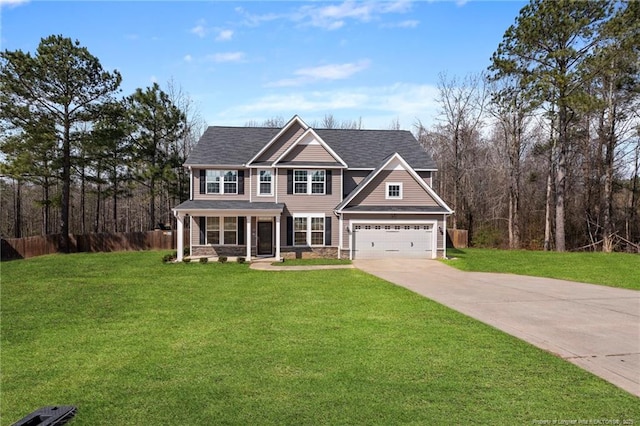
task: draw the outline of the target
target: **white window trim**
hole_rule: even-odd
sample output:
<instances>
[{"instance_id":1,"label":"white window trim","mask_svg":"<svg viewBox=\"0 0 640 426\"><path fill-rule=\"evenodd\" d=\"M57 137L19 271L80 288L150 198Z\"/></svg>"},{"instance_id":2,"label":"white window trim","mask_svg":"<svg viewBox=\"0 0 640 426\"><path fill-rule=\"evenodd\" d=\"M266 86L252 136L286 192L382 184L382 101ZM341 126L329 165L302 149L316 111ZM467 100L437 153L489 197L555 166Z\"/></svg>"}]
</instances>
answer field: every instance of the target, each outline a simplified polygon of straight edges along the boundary
<instances>
[{"instance_id":1,"label":"white window trim","mask_svg":"<svg viewBox=\"0 0 640 426\"><path fill-rule=\"evenodd\" d=\"M267 197L275 195L274 194L274 186L275 174L273 170L271 169L259 169L257 173L257 196ZM269 171L271 174L270 188L270 192L268 193L261 193L261 186L263 182L261 180L261 172L264 171Z\"/></svg>"},{"instance_id":2,"label":"white window trim","mask_svg":"<svg viewBox=\"0 0 640 426\"><path fill-rule=\"evenodd\" d=\"M387 182L385 186L385 199L395 200L399 200L403 199L403 186L402 182ZM398 186L399 188L399 196L390 196L389 194L389 190L391 186Z\"/></svg>"},{"instance_id":3,"label":"white window trim","mask_svg":"<svg viewBox=\"0 0 640 426\"><path fill-rule=\"evenodd\" d=\"M325 231L326 233L325 225L325 213L304 213L302 214L293 214L293 240L292 242L294 247L320 247L325 246ZM306 244L296 244L295 239L295 218L306 218ZM322 219L322 244L311 244L312 228L311 223L313 218L318 218ZM314 232L320 232L319 230Z\"/></svg>"},{"instance_id":4,"label":"white window trim","mask_svg":"<svg viewBox=\"0 0 640 426\"><path fill-rule=\"evenodd\" d=\"M231 246L238 246L238 232L239 224L237 216L207 216L205 227L205 245L211 245L220 246L224 245ZM236 227L235 231L236 235L236 242L233 244L225 244L224 237L225 230L224 227L224 219L228 217L236 218ZM219 243L215 244L209 243L208 228L208 217L218 217L218 225ZM229 230L225 232L230 232Z\"/></svg>"},{"instance_id":5,"label":"white window trim","mask_svg":"<svg viewBox=\"0 0 640 426\"><path fill-rule=\"evenodd\" d=\"M238 188L239 184L238 179L238 170L213 170L209 169L205 174L205 184L206 194L217 195L238 195ZM208 187L209 180L208 175L209 171L219 172L220 174L218 182L219 188L219 192L209 192ZM225 180L224 179L227 172L234 172L236 177L235 184L235 192L225 192L224 189ZM226 183L232 183L231 181Z\"/></svg>"},{"instance_id":6,"label":"white window trim","mask_svg":"<svg viewBox=\"0 0 640 426\"><path fill-rule=\"evenodd\" d=\"M293 169L293 195L326 195L327 181L327 174L326 169ZM323 189L321 193L312 193L313 184L312 175L316 172L323 172L324 178L322 182L323 186ZM296 176L296 171L302 171L306 172L307 179L306 180L306 192L296 192ZM319 183L318 181L314 183Z\"/></svg>"}]
</instances>

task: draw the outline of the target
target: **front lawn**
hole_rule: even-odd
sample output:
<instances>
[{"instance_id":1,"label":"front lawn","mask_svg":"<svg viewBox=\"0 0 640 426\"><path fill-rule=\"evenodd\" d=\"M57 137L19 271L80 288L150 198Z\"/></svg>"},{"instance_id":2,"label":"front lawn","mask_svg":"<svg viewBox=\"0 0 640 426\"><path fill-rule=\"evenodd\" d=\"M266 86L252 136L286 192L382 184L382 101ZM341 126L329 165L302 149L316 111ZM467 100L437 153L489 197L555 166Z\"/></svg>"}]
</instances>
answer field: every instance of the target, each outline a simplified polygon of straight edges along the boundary
<instances>
[{"instance_id":1,"label":"front lawn","mask_svg":"<svg viewBox=\"0 0 640 426\"><path fill-rule=\"evenodd\" d=\"M334 424L533 424L537 421L588 420L640 421L639 399L563 360L415 294L355 269L271 272L254 271L244 264L161 264L161 252L130 252L124 253L59 255L2 263L1 371L0 422L6 426L43 405L77 405L78 413L71 425L87 425Z\"/></svg>"},{"instance_id":2,"label":"front lawn","mask_svg":"<svg viewBox=\"0 0 640 426\"><path fill-rule=\"evenodd\" d=\"M545 277L640 290L640 255L623 253L579 252L566 252L562 253L554 252L515 250L475 249L447 250L447 255L455 259L442 261L449 265L465 271L496 272Z\"/></svg>"}]
</instances>

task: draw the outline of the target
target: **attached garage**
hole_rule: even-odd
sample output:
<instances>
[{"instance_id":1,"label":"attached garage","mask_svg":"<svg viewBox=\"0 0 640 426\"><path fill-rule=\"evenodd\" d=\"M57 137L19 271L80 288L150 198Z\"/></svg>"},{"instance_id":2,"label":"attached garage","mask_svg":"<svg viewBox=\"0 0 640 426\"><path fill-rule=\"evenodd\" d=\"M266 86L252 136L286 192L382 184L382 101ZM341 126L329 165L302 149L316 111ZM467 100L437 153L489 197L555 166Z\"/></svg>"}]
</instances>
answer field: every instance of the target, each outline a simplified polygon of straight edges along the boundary
<instances>
[{"instance_id":1,"label":"attached garage","mask_svg":"<svg viewBox=\"0 0 640 426\"><path fill-rule=\"evenodd\" d=\"M378 223L354 224L352 231L352 251L354 259L401 258L421 258L430 259L436 257L434 223L413 223L387 222L385 223Z\"/></svg>"}]
</instances>

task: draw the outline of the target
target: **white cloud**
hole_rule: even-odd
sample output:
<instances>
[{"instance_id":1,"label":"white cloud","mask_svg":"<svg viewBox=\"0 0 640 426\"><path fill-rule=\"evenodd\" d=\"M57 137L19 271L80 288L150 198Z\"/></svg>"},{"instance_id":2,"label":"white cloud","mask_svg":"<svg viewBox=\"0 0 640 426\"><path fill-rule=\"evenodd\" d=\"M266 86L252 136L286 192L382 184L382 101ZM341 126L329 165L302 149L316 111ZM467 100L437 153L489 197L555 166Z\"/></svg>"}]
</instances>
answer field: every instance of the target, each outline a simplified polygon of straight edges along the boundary
<instances>
[{"instance_id":1,"label":"white cloud","mask_svg":"<svg viewBox=\"0 0 640 426\"><path fill-rule=\"evenodd\" d=\"M199 20L197 24L192 28L190 29L190 33L194 34L201 38L204 38L208 32L207 28L206 27L206 22L203 20Z\"/></svg>"},{"instance_id":2,"label":"white cloud","mask_svg":"<svg viewBox=\"0 0 640 426\"><path fill-rule=\"evenodd\" d=\"M276 14L271 13L262 15L252 14L242 7L238 7L234 10L243 17L245 26L257 26L263 23L280 19L288 20L303 26L307 25L322 28L328 30L336 30L342 28L350 21L367 23L378 20L385 14L398 14L407 13L411 8L411 2L407 0L389 1L371 1L367 2L347 0L341 3L333 4L306 4L288 13Z\"/></svg>"},{"instance_id":3,"label":"white cloud","mask_svg":"<svg viewBox=\"0 0 640 426\"><path fill-rule=\"evenodd\" d=\"M405 83L398 83L387 86L363 87L310 92L300 91L271 94L254 99L248 103L234 106L217 115L211 122L218 124L241 125L253 119L259 121L275 116L290 117L298 113L306 122L321 120L325 114L334 114L341 119L363 119L364 128L387 128L393 119L399 118L403 128L409 130L418 118L426 125L432 123L438 111L437 99L438 91L436 86Z\"/></svg>"},{"instance_id":4,"label":"white cloud","mask_svg":"<svg viewBox=\"0 0 640 426\"><path fill-rule=\"evenodd\" d=\"M220 30L219 30L215 40L218 41L228 41L232 39L234 33L233 30L226 29L222 29Z\"/></svg>"},{"instance_id":5,"label":"white cloud","mask_svg":"<svg viewBox=\"0 0 640 426\"><path fill-rule=\"evenodd\" d=\"M219 63L230 62L242 62L245 58L245 52L226 52L224 53L219 53L208 55L204 58L207 61Z\"/></svg>"},{"instance_id":6,"label":"white cloud","mask_svg":"<svg viewBox=\"0 0 640 426\"><path fill-rule=\"evenodd\" d=\"M391 23L387 23L382 25L383 28L415 28L419 25L419 21L417 20L407 20L398 22Z\"/></svg>"},{"instance_id":7,"label":"white cloud","mask_svg":"<svg viewBox=\"0 0 640 426\"><path fill-rule=\"evenodd\" d=\"M367 69L370 65L370 60L364 59L355 63L333 64L324 65L315 67L303 68L298 69L293 73L298 77L284 79L273 82L266 85L268 87L284 87L299 86L310 83L323 80L339 80L346 79L357 73Z\"/></svg>"},{"instance_id":8,"label":"white cloud","mask_svg":"<svg viewBox=\"0 0 640 426\"><path fill-rule=\"evenodd\" d=\"M24 4L29 3L30 0L0 0L0 7L8 7L10 8L19 6Z\"/></svg>"},{"instance_id":9,"label":"white cloud","mask_svg":"<svg viewBox=\"0 0 640 426\"><path fill-rule=\"evenodd\" d=\"M186 62L192 62L193 58L190 54L188 54L184 56L183 59Z\"/></svg>"},{"instance_id":10,"label":"white cloud","mask_svg":"<svg viewBox=\"0 0 640 426\"><path fill-rule=\"evenodd\" d=\"M264 22L268 22L279 19L283 18L285 16L271 13L260 15L250 13L241 7L236 7L234 10L243 17L245 25L253 27L261 24Z\"/></svg>"}]
</instances>

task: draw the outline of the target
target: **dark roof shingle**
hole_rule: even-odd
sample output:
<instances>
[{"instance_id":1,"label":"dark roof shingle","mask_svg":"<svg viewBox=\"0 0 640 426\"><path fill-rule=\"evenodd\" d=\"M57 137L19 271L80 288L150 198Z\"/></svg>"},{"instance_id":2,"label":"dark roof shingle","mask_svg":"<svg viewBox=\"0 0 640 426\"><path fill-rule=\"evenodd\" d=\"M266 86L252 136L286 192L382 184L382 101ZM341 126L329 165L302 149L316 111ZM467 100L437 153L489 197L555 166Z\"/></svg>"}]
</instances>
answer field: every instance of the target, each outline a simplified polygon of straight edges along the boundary
<instances>
[{"instance_id":1,"label":"dark roof shingle","mask_svg":"<svg viewBox=\"0 0 640 426\"><path fill-rule=\"evenodd\" d=\"M362 130L340 129L314 129L319 136L346 162L349 168L373 169L391 154L397 152L415 169L436 169L435 162L409 131L399 130ZM278 134L280 128L246 127L226 127L212 126L207 129L191 152L185 164L186 166L205 165L242 165L247 163L270 141Z\"/></svg>"}]
</instances>

